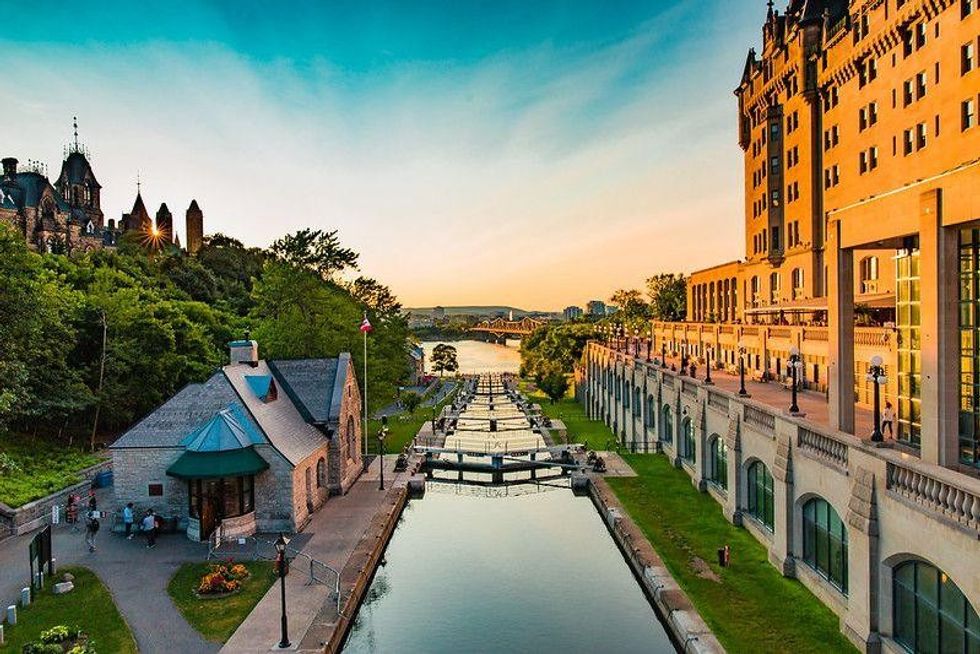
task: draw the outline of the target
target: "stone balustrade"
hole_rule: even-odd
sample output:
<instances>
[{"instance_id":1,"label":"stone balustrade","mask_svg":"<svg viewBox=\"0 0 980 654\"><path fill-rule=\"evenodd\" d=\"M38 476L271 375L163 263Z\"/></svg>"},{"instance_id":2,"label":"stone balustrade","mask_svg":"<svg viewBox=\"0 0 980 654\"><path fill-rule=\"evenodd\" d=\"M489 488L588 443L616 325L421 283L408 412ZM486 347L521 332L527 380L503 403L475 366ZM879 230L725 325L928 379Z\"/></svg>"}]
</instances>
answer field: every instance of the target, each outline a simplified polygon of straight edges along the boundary
<instances>
[{"instance_id":1,"label":"stone balustrade","mask_svg":"<svg viewBox=\"0 0 980 654\"><path fill-rule=\"evenodd\" d=\"M841 469L846 470L848 465L848 444L841 439L815 431L805 427L800 427L797 434L797 447L801 450L820 460L828 462Z\"/></svg>"},{"instance_id":2,"label":"stone balustrade","mask_svg":"<svg viewBox=\"0 0 980 654\"><path fill-rule=\"evenodd\" d=\"M708 392L708 405L726 414L729 412L729 399L720 393L714 392Z\"/></svg>"},{"instance_id":3,"label":"stone balustrade","mask_svg":"<svg viewBox=\"0 0 980 654\"><path fill-rule=\"evenodd\" d=\"M965 485L942 480L910 465L903 465L888 461L886 487L889 491L907 499L920 507L946 517L971 531L980 532L980 493L976 490L968 490Z\"/></svg>"},{"instance_id":4,"label":"stone balustrade","mask_svg":"<svg viewBox=\"0 0 980 654\"><path fill-rule=\"evenodd\" d=\"M775 430L775 416L768 411L759 407L752 405L746 405L744 408L744 418L746 423L761 429L766 432L772 434Z\"/></svg>"}]
</instances>

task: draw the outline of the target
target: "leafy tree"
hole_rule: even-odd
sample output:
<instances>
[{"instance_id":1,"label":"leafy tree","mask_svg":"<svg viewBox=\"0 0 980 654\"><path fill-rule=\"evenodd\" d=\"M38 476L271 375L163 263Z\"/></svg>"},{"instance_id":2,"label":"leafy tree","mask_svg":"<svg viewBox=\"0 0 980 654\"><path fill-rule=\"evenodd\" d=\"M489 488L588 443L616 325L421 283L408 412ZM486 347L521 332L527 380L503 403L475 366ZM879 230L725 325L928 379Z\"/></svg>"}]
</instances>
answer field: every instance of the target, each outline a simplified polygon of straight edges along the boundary
<instances>
[{"instance_id":1,"label":"leafy tree","mask_svg":"<svg viewBox=\"0 0 980 654\"><path fill-rule=\"evenodd\" d=\"M664 321L683 321L686 316L687 288L687 280L683 274L675 274L665 273L656 275L647 279L647 291L650 298L651 314L653 318Z\"/></svg>"},{"instance_id":2,"label":"leafy tree","mask_svg":"<svg viewBox=\"0 0 980 654\"><path fill-rule=\"evenodd\" d=\"M650 314L650 305L644 301L641 291L634 289L621 289L614 292L610 299L611 303L619 307L622 319L648 318Z\"/></svg>"},{"instance_id":3,"label":"leafy tree","mask_svg":"<svg viewBox=\"0 0 980 654\"><path fill-rule=\"evenodd\" d=\"M569 374L573 371L575 363L581 358L585 345L595 335L595 325L591 323L560 323L556 322L543 325L521 341L521 374L528 377L541 378L554 372Z\"/></svg>"},{"instance_id":4,"label":"leafy tree","mask_svg":"<svg viewBox=\"0 0 980 654\"><path fill-rule=\"evenodd\" d=\"M430 360L433 371L439 372L441 378L443 372L455 372L459 369L456 348L452 345L440 343L434 347Z\"/></svg>"},{"instance_id":5,"label":"leafy tree","mask_svg":"<svg viewBox=\"0 0 980 654\"><path fill-rule=\"evenodd\" d=\"M350 284L349 289L354 299L360 302L377 314L385 318L389 318L400 315L402 306L388 287L371 278L360 276Z\"/></svg>"},{"instance_id":6,"label":"leafy tree","mask_svg":"<svg viewBox=\"0 0 980 654\"><path fill-rule=\"evenodd\" d=\"M359 255L352 250L341 246L336 230L328 231L304 229L276 240L271 247L271 254L281 261L299 267L307 268L315 272L325 280L332 280L339 273L350 268L356 269Z\"/></svg>"},{"instance_id":7,"label":"leafy tree","mask_svg":"<svg viewBox=\"0 0 980 654\"><path fill-rule=\"evenodd\" d=\"M413 413L421 404L423 400L421 395L419 393L412 391L406 391L401 394L401 404L408 413Z\"/></svg>"},{"instance_id":8,"label":"leafy tree","mask_svg":"<svg viewBox=\"0 0 980 654\"><path fill-rule=\"evenodd\" d=\"M567 375L558 371L553 371L544 375L536 381L538 386L549 398L551 403L554 404L563 399L566 395L569 388L569 380Z\"/></svg>"},{"instance_id":9,"label":"leafy tree","mask_svg":"<svg viewBox=\"0 0 980 654\"><path fill-rule=\"evenodd\" d=\"M258 248L246 248L240 241L219 233L205 237L201 248L196 255L197 262L213 276L216 286L216 297L220 303L239 315L246 315L251 308L251 295L253 280L261 275L268 253ZM193 298L194 294L189 292Z\"/></svg>"}]
</instances>

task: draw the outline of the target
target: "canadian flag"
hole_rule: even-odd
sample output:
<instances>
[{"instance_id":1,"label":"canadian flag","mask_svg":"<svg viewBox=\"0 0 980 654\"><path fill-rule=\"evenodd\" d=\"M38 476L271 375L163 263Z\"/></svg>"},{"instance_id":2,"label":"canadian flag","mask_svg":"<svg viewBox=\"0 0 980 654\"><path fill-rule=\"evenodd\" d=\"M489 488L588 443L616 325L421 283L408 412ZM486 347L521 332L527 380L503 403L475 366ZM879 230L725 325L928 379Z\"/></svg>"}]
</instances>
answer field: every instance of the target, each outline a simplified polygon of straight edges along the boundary
<instances>
[{"instance_id":1,"label":"canadian flag","mask_svg":"<svg viewBox=\"0 0 980 654\"><path fill-rule=\"evenodd\" d=\"M368 319L366 312L359 328L361 332L365 333L372 332L373 328Z\"/></svg>"}]
</instances>

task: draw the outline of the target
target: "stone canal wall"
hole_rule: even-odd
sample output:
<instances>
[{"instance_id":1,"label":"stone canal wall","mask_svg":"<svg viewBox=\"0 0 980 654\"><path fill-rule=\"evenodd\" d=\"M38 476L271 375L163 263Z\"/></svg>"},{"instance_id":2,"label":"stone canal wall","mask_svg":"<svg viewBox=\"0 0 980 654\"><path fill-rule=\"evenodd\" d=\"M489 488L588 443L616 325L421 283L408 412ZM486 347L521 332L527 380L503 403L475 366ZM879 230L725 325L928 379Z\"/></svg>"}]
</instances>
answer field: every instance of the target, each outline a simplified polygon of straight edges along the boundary
<instances>
[{"instance_id":1,"label":"stone canal wall","mask_svg":"<svg viewBox=\"0 0 980 654\"><path fill-rule=\"evenodd\" d=\"M645 593L654 605L662 621L670 631L681 651L693 654L719 654L726 651L694 608L688 597L673 578L647 539L622 507L605 481L600 477L591 477L589 486L591 498Z\"/></svg>"}]
</instances>

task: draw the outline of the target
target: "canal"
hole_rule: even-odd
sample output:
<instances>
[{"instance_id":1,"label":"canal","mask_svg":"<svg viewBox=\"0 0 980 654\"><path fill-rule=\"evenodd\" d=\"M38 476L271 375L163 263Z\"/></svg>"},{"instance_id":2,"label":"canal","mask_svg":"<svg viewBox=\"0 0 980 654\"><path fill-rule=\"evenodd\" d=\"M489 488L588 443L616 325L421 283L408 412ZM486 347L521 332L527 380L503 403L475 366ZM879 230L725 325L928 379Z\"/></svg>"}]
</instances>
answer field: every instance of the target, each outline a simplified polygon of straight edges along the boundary
<instances>
[{"instance_id":1,"label":"canal","mask_svg":"<svg viewBox=\"0 0 980 654\"><path fill-rule=\"evenodd\" d=\"M509 473L505 484L489 485L490 474L435 471L423 497L408 502L351 629L344 653L399 652L449 653L462 652L675 652L676 650L589 497L574 496L567 478L553 471L540 473L537 483L525 478L529 473ZM487 413L487 397L477 394L460 420L462 439L472 446L480 437L480 417L514 410L496 390L488 395L493 405ZM487 446L494 452L504 434L484 432Z\"/></svg>"},{"instance_id":2,"label":"canal","mask_svg":"<svg viewBox=\"0 0 980 654\"><path fill-rule=\"evenodd\" d=\"M444 341L457 349L457 358L460 368L459 372L463 374L496 373L517 373L520 366L520 340L509 340L506 345L493 344L481 341L471 340ZM426 359L427 371L431 372L429 365L433 348L442 341L427 341L422 343Z\"/></svg>"}]
</instances>

